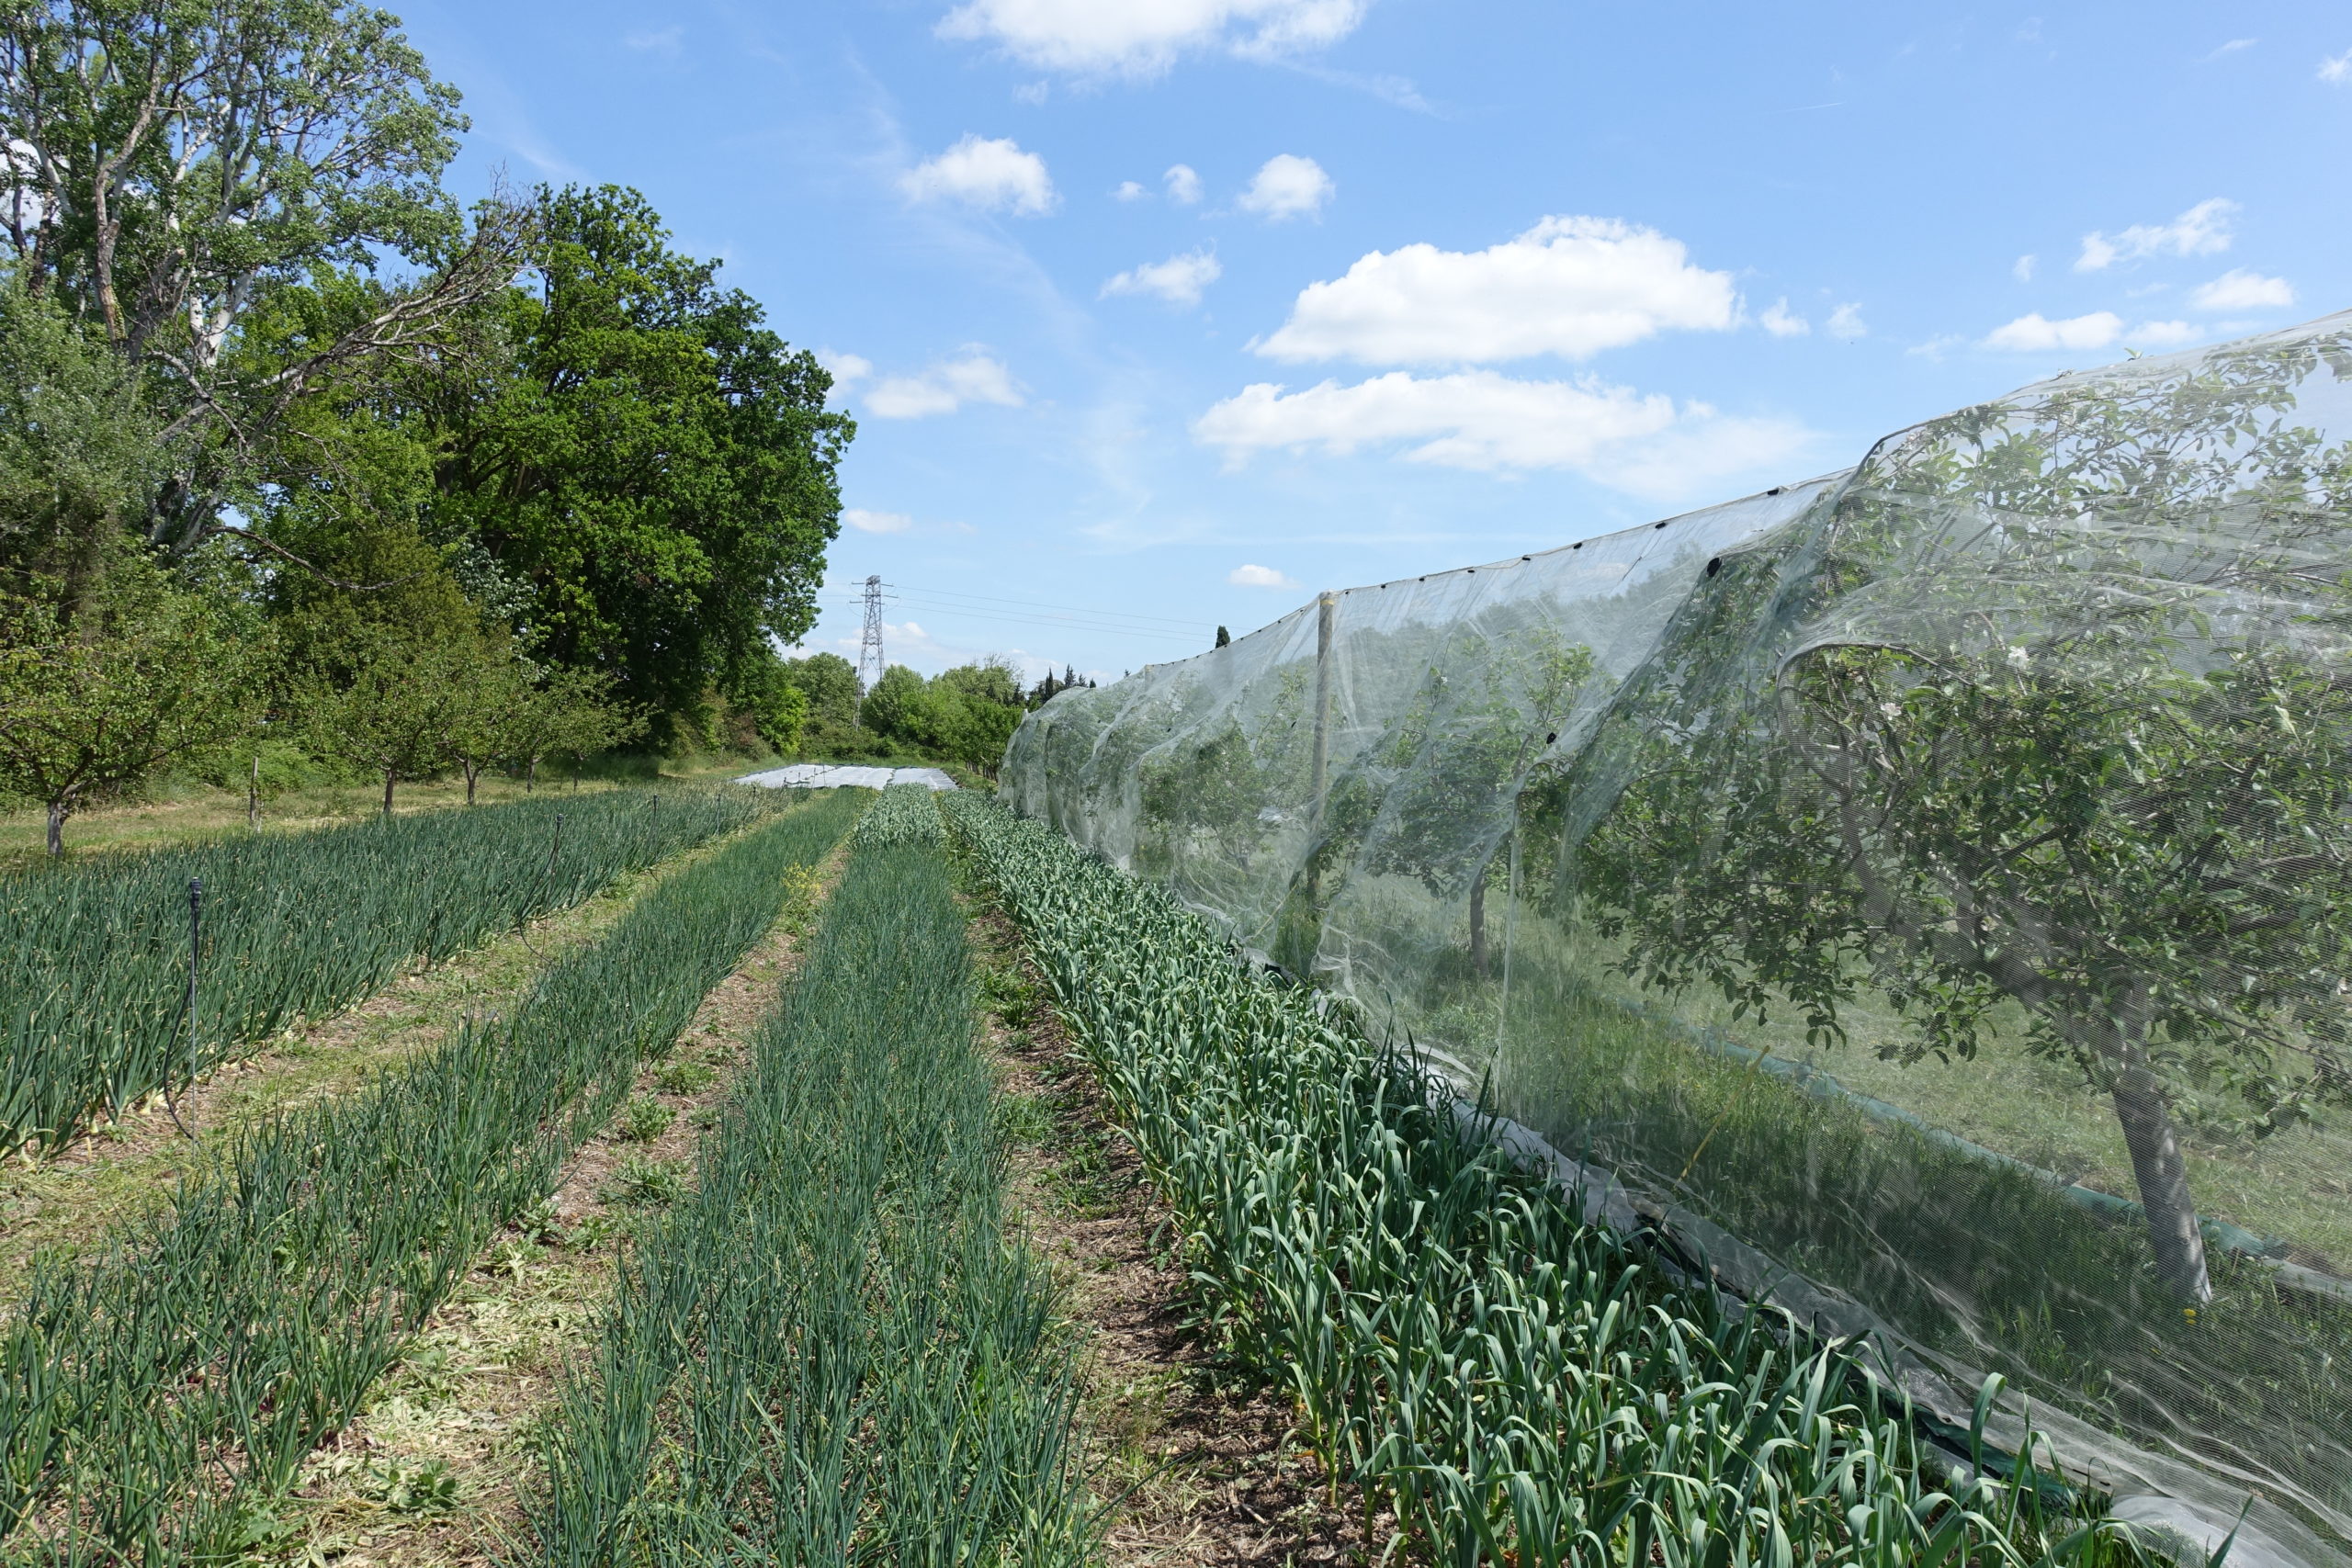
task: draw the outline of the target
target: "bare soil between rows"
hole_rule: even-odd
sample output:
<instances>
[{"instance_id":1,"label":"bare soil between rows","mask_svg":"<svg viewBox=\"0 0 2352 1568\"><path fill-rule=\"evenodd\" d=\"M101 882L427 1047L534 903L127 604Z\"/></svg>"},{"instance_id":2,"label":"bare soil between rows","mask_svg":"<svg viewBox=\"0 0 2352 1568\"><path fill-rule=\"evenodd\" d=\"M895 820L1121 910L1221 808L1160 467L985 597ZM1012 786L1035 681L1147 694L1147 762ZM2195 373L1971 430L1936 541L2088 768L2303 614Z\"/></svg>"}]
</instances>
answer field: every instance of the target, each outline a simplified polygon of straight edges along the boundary
<instances>
[{"instance_id":1,"label":"bare soil between rows","mask_svg":"<svg viewBox=\"0 0 2352 1568\"><path fill-rule=\"evenodd\" d=\"M1044 979L1024 958L1016 929L998 912L973 919L974 944L983 964L1018 973L1017 1001L992 1009L986 1030L1009 1114L1014 1208L1029 1240L1049 1262L1064 1292L1062 1309L1084 1341L1081 1451L1108 1514L1102 1555L1114 1568L1197 1563L1220 1568L1371 1562L1359 1494L1343 1485L1334 1495L1323 1468L1300 1441L1295 1408L1281 1389L1232 1362L1198 1322L1184 1269L1172 1253L1173 1216L1159 1203L1097 1081L1051 1007ZM1374 1540L1385 1542L1392 1524L1384 1512L1374 1518Z\"/></svg>"}]
</instances>

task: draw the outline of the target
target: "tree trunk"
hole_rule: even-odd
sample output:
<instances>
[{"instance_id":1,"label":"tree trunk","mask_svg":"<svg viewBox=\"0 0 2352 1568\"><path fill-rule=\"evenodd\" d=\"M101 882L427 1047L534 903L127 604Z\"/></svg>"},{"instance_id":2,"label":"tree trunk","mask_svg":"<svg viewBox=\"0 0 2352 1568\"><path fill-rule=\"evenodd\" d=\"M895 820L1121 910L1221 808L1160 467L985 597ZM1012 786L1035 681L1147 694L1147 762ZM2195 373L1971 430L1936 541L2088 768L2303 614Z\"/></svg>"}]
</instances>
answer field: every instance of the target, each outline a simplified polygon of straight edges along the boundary
<instances>
[{"instance_id":1,"label":"tree trunk","mask_svg":"<svg viewBox=\"0 0 2352 1568\"><path fill-rule=\"evenodd\" d=\"M2109 1091L2130 1153L2159 1279L2177 1300L2202 1304L2212 1298L2200 1225L2187 1175L2186 1161L2159 1083L2147 1064L2143 998L2135 996L2110 1017L2091 1019L2057 1017L2065 1034L2096 1052L2112 1075Z\"/></svg>"},{"instance_id":2,"label":"tree trunk","mask_svg":"<svg viewBox=\"0 0 2352 1568\"><path fill-rule=\"evenodd\" d=\"M476 787L480 770L478 763L467 761L462 764L466 784L466 803L469 807L475 804Z\"/></svg>"},{"instance_id":3,"label":"tree trunk","mask_svg":"<svg viewBox=\"0 0 2352 1568\"><path fill-rule=\"evenodd\" d=\"M251 771L249 778L248 803L248 829L257 829L259 819L258 800L258 759L257 754L251 760Z\"/></svg>"},{"instance_id":4,"label":"tree trunk","mask_svg":"<svg viewBox=\"0 0 2352 1568\"><path fill-rule=\"evenodd\" d=\"M1470 931L1470 956L1474 975L1480 979L1487 978L1488 970L1485 914L1486 874L1482 865L1471 890L1469 910Z\"/></svg>"},{"instance_id":5,"label":"tree trunk","mask_svg":"<svg viewBox=\"0 0 2352 1568\"><path fill-rule=\"evenodd\" d=\"M2136 1049L2132 1051L2111 1089L2111 1098L2130 1151L2161 1280L2178 1299L2202 1303L2212 1298L2200 1226L2188 1184L2184 1156L2158 1085Z\"/></svg>"},{"instance_id":6,"label":"tree trunk","mask_svg":"<svg viewBox=\"0 0 2352 1568\"><path fill-rule=\"evenodd\" d=\"M397 773L392 770L387 769L384 774L384 788L382 801L382 814L388 818L391 815L393 807L393 793Z\"/></svg>"},{"instance_id":7,"label":"tree trunk","mask_svg":"<svg viewBox=\"0 0 2352 1568\"><path fill-rule=\"evenodd\" d=\"M61 858L62 851L62 831L71 808L66 801L61 799L50 801L47 810L46 847L48 855Z\"/></svg>"},{"instance_id":8,"label":"tree trunk","mask_svg":"<svg viewBox=\"0 0 2352 1568\"><path fill-rule=\"evenodd\" d=\"M526 794L533 793L535 789L537 762L538 759L534 755L527 761L526 777Z\"/></svg>"}]
</instances>

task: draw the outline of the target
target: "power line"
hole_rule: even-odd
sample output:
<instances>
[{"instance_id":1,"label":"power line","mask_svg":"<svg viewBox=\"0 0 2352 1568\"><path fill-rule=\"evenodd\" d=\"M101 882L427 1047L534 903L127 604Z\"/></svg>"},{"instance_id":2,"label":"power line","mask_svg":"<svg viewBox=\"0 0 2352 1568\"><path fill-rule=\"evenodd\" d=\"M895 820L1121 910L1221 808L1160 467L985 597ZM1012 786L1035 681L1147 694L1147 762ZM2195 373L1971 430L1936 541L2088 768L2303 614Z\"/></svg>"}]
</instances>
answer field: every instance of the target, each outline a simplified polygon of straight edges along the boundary
<instances>
[{"instance_id":1,"label":"power line","mask_svg":"<svg viewBox=\"0 0 2352 1568\"><path fill-rule=\"evenodd\" d=\"M1030 615L976 609L967 606L902 598L892 601L909 609L969 619L980 619L1068 631L1082 631L1125 637L1140 637L1197 646L1208 640L1199 632L1188 633L1127 626L1113 622L1083 619L1072 616Z\"/></svg>"}]
</instances>

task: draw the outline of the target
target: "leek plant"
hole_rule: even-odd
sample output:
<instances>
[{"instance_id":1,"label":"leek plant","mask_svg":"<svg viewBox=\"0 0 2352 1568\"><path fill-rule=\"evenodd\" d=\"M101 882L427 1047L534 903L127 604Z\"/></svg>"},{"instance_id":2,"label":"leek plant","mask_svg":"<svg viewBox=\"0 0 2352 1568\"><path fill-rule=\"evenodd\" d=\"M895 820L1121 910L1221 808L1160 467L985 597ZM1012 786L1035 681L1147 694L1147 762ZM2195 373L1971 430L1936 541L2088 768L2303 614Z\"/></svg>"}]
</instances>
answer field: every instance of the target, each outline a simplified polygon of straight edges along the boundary
<instances>
[{"instance_id":1,"label":"leek plant","mask_svg":"<svg viewBox=\"0 0 2352 1568\"><path fill-rule=\"evenodd\" d=\"M898 845L936 846L944 840L940 818L933 803L934 792L922 784L906 784L888 786L859 825L854 840L859 850Z\"/></svg>"},{"instance_id":2,"label":"leek plant","mask_svg":"<svg viewBox=\"0 0 2352 1568\"><path fill-rule=\"evenodd\" d=\"M745 824L779 804L765 791L732 789L669 795L635 791L397 818L294 834L256 836L148 853L110 855L0 875L0 1150L59 1147L98 1115L119 1112L158 1089L174 1087L300 1018L325 1015L380 988L410 960L435 962L594 895L625 874ZM188 1006L190 880L201 879L204 912L193 1010Z\"/></svg>"},{"instance_id":3,"label":"leek plant","mask_svg":"<svg viewBox=\"0 0 2352 1568\"><path fill-rule=\"evenodd\" d=\"M819 862L848 830L859 803L839 795L818 799L730 842L647 894L601 942L556 962L510 1018L478 1021L437 1049L388 1069L351 1095L288 1111L240 1135L185 1176L171 1205L117 1234L92 1258L37 1265L28 1299L0 1328L0 1551L10 1561L180 1563L236 1562L269 1532L270 1510L314 1445L339 1428L498 1229L551 1192L565 1161L624 1099L644 1060L666 1054L709 989L777 916L791 869Z\"/></svg>"},{"instance_id":4,"label":"leek plant","mask_svg":"<svg viewBox=\"0 0 2352 1568\"><path fill-rule=\"evenodd\" d=\"M929 793L889 791L875 809L798 974L756 1037L753 1066L699 1152L697 1187L641 1239L623 1272L592 1367L567 1387L545 1436L546 1486L530 1513L537 1562L566 1566L697 1563L1058 1565L1085 1562L1091 1517L1067 1445L1073 1404L1070 1348L1053 1332L1048 1283L1036 1258L1004 1233L1002 1163L991 1111L991 1073L976 1047L974 998L962 914L951 895Z\"/></svg>"},{"instance_id":5,"label":"leek plant","mask_svg":"<svg viewBox=\"0 0 2352 1568\"><path fill-rule=\"evenodd\" d=\"M1629 1239L1587 1224L1551 1187L1456 1123L1445 1094L1402 1055L1371 1043L1317 992L1283 986L1244 966L1206 923L1046 829L979 799L956 796L948 812L1044 972L1065 1020L1175 1215L1202 1305L1238 1356L1289 1388L1329 1477L1362 1489L1369 1533L1375 1504L1394 1507L1396 1546L1450 1565L1724 1568L1750 1564L1978 1564L1999 1568L2135 1561L2133 1540L2052 1478L1981 1450L1957 1466L1919 1438L1905 1410L1881 1401L1849 1346L1815 1344L1787 1323L1675 1282Z\"/></svg>"}]
</instances>

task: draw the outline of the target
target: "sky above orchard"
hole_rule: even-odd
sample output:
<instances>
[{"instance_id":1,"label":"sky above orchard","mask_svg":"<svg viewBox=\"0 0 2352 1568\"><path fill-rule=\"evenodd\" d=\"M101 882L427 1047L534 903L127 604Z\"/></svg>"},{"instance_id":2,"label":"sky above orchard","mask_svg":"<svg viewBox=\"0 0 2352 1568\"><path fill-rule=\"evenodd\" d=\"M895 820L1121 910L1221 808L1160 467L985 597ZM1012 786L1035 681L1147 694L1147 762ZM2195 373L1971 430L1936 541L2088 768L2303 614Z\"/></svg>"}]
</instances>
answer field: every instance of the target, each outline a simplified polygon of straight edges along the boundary
<instances>
[{"instance_id":1,"label":"sky above orchard","mask_svg":"<svg viewBox=\"0 0 2352 1568\"><path fill-rule=\"evenodd\" d=\"M789 340L823 356L857 425L821 620L803 647L857 655L857 581L883 578L889 656L929 671L993 651L1110 678L1270 621L1316 592L1543 549L1851 464L1888 431L2052 374L2285 325L2352 306L2352 213L2339 172L2352 137L2352 16L2339 5L1604 6L1530 0L848 0L736 5L418 1L403 9L410 34L474 117L458 188L576 181L641 188L689 253L718 258Z\"/></svg>"}]
</instances>

